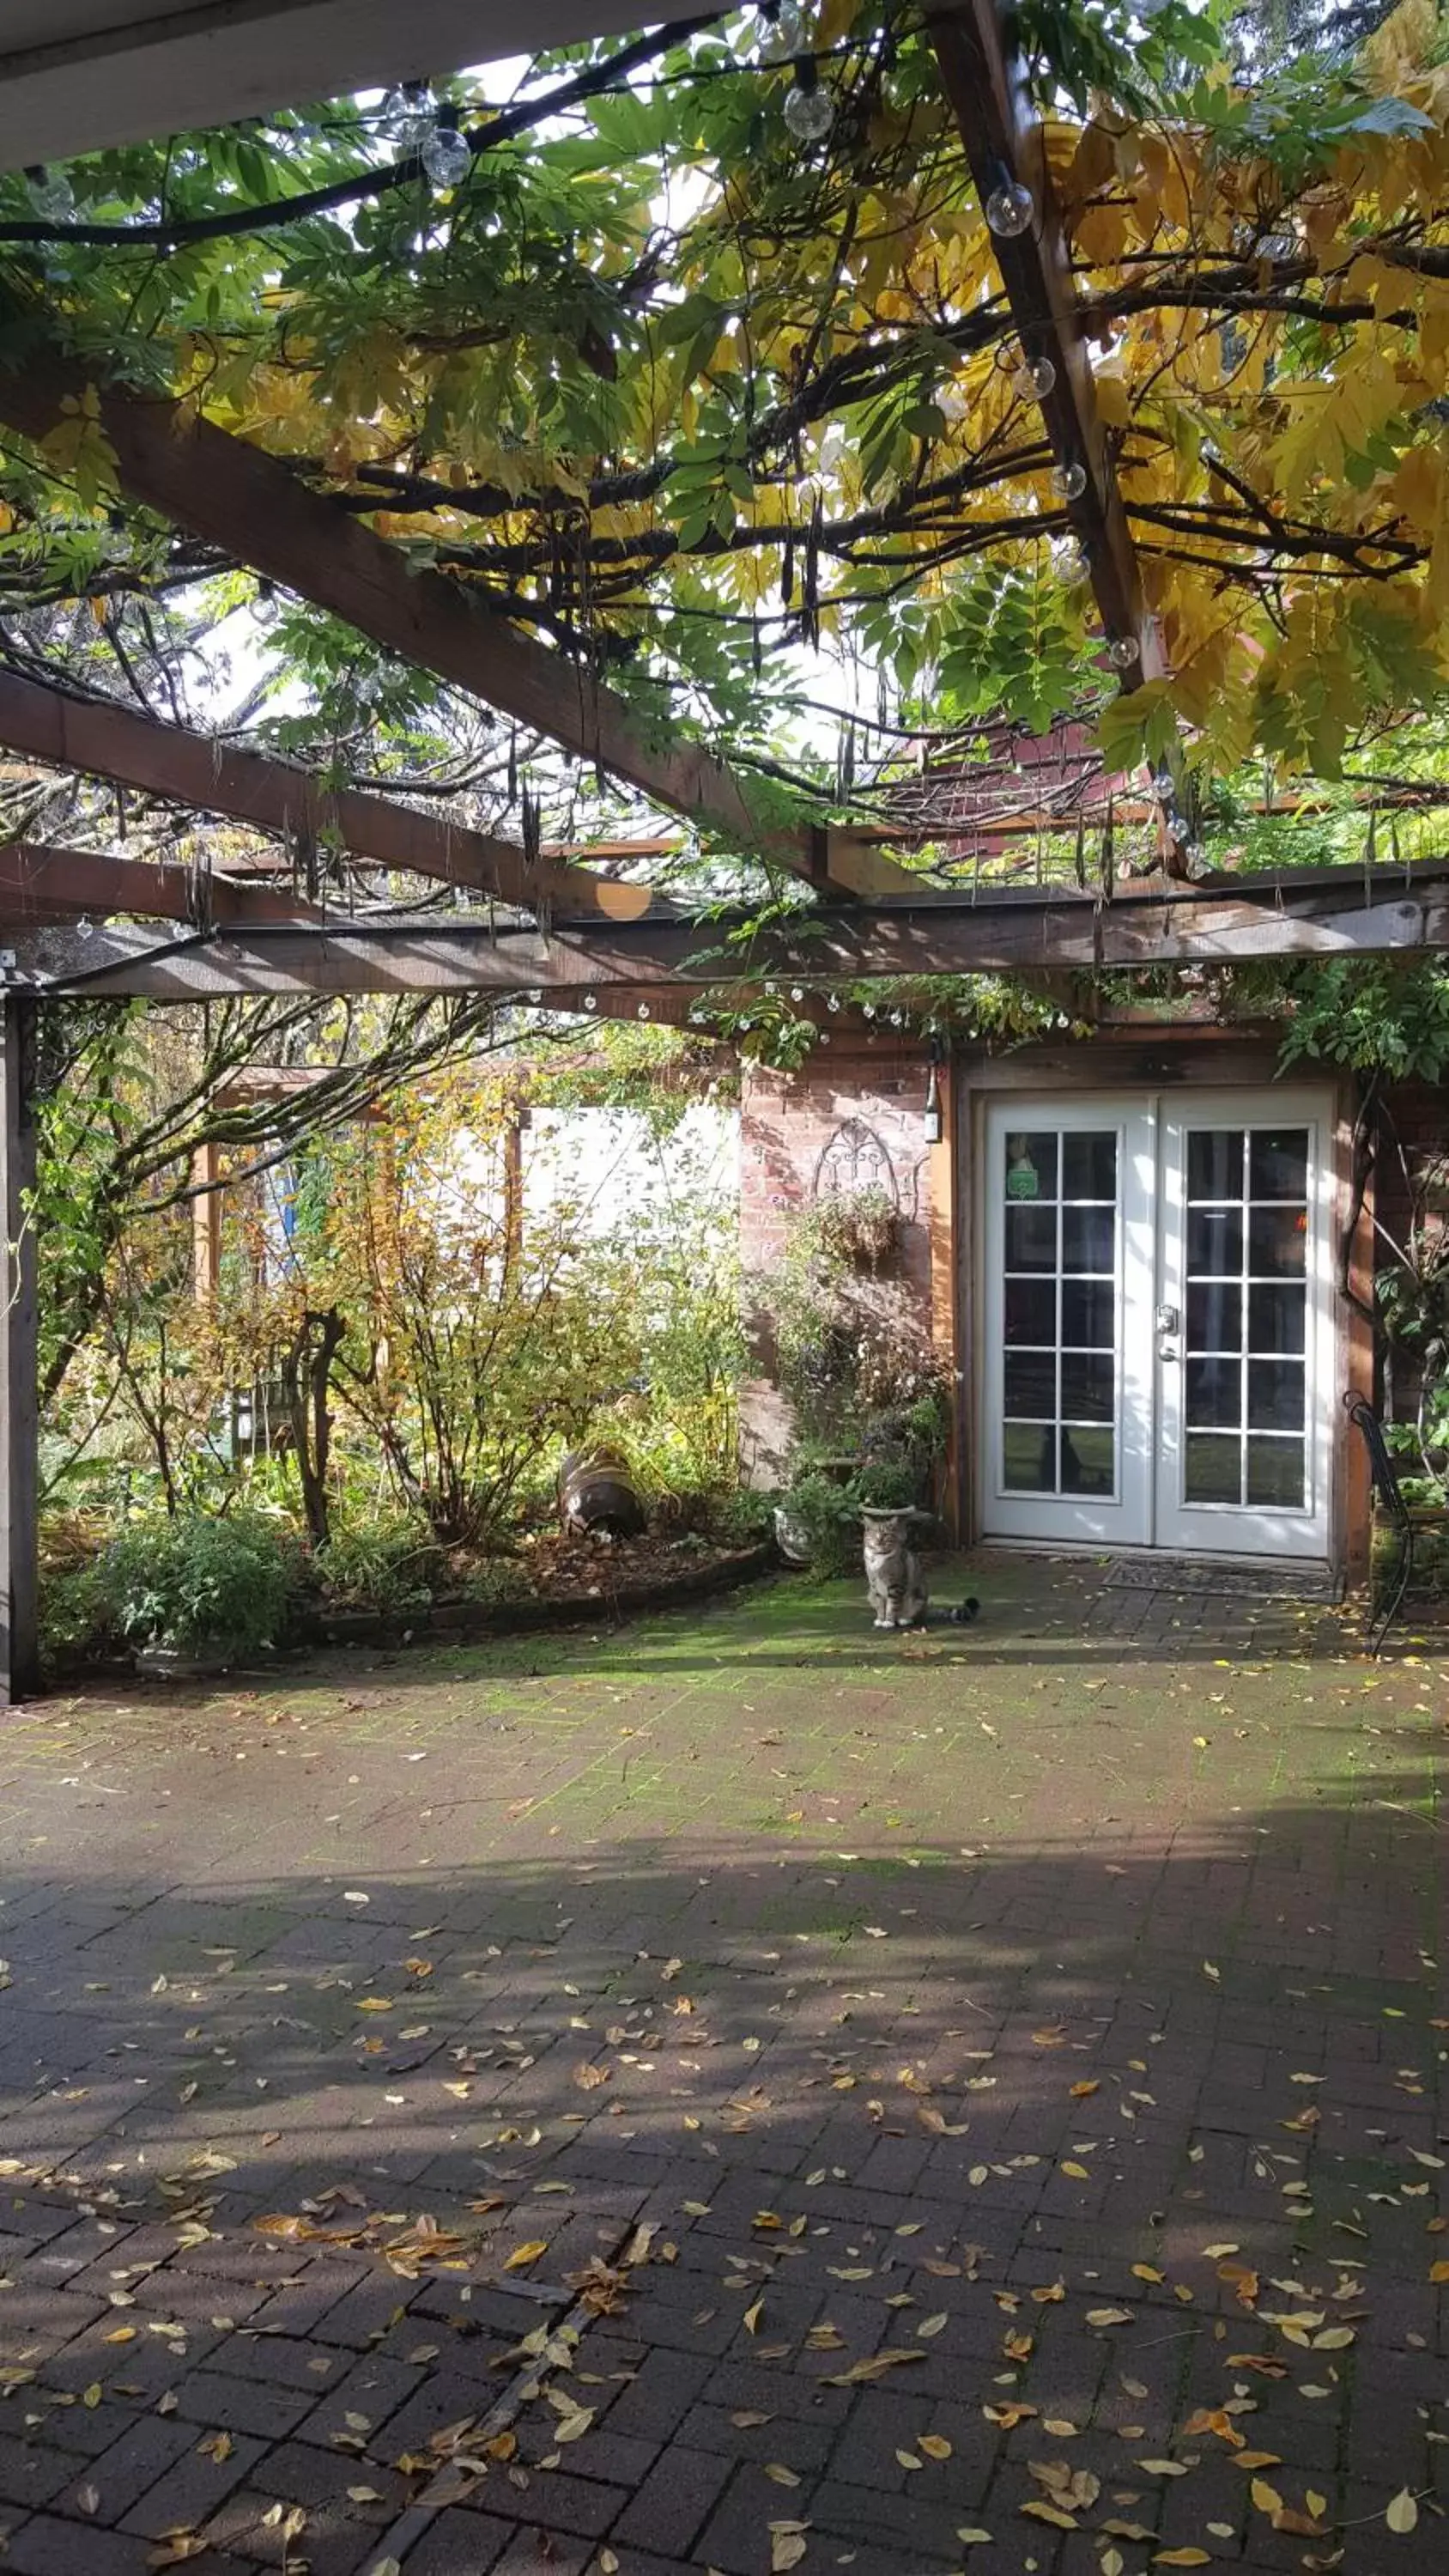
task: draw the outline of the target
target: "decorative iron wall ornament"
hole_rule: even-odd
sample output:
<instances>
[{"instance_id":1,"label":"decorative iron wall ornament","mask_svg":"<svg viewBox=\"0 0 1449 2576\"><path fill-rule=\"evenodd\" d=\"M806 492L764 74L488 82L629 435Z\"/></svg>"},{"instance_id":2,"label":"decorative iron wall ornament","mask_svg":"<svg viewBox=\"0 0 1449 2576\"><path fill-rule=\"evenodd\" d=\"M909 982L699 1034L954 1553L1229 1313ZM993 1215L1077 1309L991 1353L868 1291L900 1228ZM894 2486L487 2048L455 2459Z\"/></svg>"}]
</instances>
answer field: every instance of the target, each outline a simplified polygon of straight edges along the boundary
<instances>
[{"instance_id":1,"label":"decorative iron wall ornament","mask_svg":"<svg viewBox=\"0 0 1449 2576\"><path fill-rule=\"evenodd\" d=\"M815 1200L852 1195L868 1190L884 1191L898 1207L899 1191L889 1152L879 1135L861 1119L851 1118L841 1124L824 1147L815 1171L814 1194Z\"/></svg>"}]
</instances>

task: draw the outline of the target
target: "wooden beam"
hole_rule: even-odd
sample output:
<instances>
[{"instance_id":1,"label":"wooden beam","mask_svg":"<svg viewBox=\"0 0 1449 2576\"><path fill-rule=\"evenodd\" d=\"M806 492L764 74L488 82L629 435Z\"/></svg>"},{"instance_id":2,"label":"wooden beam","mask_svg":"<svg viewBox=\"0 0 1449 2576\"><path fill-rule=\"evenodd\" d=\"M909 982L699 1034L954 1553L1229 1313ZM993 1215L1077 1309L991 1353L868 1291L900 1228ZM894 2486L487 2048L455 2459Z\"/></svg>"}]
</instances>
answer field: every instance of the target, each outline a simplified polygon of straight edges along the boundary
<instances>
[{"instance_id":1,"label":"wooden beam","mask_svg":"<svg viewBox=\"0 0 1449 2576\"><path fill-rule=\"evenodd\" d=\"M4 1220L5 1311L0 1323L0 1706L11 1706L33 1695L39 1684L38 1591L38 1359L36 1231L30 1199L36 1177L33 1108L35 1003L27 996L7 992L0 1001L0 1207Z\"/></svg>"},{"instance_id":2,"label":"wooden beam","mask_svg":"<svg viewBox=\"0 0 1449 2576\"><path fill-rule=\"evenodd\" d=\"M193 1248L193 1291L196 1304L208 1308L215 1302L220 1286L221 1238L220 1154L217 1143L211 1139L198 1146L192 1156L192 1189L197 1193L192 1200Z\"/></svg>"},{"instance_id":3,"label":"wooden beam","mask_svg":"<svg viewBox=\"0 0 1449 2576\"><path fill-rule=\"evenodd\" d=\"M1058 463L1079 462L1088 477L1082 494L1065 505L1088 564L1091 583L1108 639L1135 638L1142 658L1119 677L1126 690L1163 671L1154 627L1146 612L1138 560L1100 420L1077 303L1066 229L1052 193L1041 124L1026 94L1023 69L1000 0L926 0L925 13L948 98L962 135L971 172L982 206L1004 177L1024 183L1035 201L1035 219L1021 235L992 237L992 247L1025 353L1051 361L1056 381L1039 406Z\"/></svg>"},{"instance_id":4,"label":"wooden beam","mask_svg":"<svg viewBox=\"0 0 1449 2576\"><path fill-rule=\"evenodd\" d=\"M703 748L651 722L587 672L490 613L444 574L411 567L404 552L307 484L292 466L210 423L193 405L92 382L72 361L30 345L0 377L0 420L40 442L94 393L121 488L169 520L329 612L414 665L440 676L699 825L844 894L910 890L915 880L874 851L864 860L849 837L762 825L739 778Z\"/></svg>"},{"instance_id":5,"label":"wooden beam","mask_svg":"<svg viewBox=\"0 0 1449 2576\"><path fill-rule=\"evenodd\" d=\"M227 744L153 719L116 701L80 699L0 671L0 743L54 767L76 770L281 834L295 847L331 843L387 869L439 878L534 912L551 906L573 914L597 910L608 918L633 919L649 907L649 892L542 856L530 866L521 847L363 791L330 787L314 773L269 753Z\"/></svg>"},{"instance_id":6,"label":"wooden beam","mask_svg":"<svg viewBox=\"0 0 1449 2576\"><path fill-rule=\"evenodd\" d=\"M154 862L31 842L0 843L0 929L10 932L58 915L121 914L187 922L197 919L198 885L190 870L178 864ZM230 923L299 922L321 923L324 911L272 886L239 883L213 873L204 891L211 920Z\"/></svg>"},{"instance_id":7,"label":"wooden beam","mask_svg":"<svg viewBox=\"0 0 1449 2576\"><path fill-rule=\"evenodd\" d=\"M1309 882L1248 880L1229 893L1221 888L1125 893L1104 906L1077 894L1008 893L911 905L822 907L804 914L795 934L785 924L731 947L728 934L745 932L748 917L608 926L580 923L492 935L484 923L430 919L353 921L322 928L265 925L158 943L142 929L119 924L80 944L69 931L40 931L15 941L17 973L45 978L38 990L139 994L176 1002L229 993L493 991L504 997L547 988L587 995L619 984L692 990L790 978L827 994L833 982L990 972L1041 973L1273 957L1321 957L1449 948L1449 866L1418 869L1406 890L1403 870L1379 870L1368 887L1362 870L1304 871Z\"/></svg>"}]
</instances>

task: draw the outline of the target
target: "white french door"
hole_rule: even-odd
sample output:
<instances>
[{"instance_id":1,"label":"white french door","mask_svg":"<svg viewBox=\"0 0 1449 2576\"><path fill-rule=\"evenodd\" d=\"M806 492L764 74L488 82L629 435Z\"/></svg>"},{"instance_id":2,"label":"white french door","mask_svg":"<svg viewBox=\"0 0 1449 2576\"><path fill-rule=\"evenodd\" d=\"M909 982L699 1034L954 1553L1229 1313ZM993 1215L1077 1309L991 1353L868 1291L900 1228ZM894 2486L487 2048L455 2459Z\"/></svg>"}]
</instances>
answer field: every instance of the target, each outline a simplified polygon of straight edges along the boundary
<instances>
[{"instance_id":1,"label":"white french door","mask_svg":"<svg viewBox=\"0 0 1449 2576\"><path fill-rule=\"evenodd\" d=\"M1021 1095L989 1106L985 1120L982 1526L986 1534L1211 1553L1327 1556L1333 1367L1329 1226L1332 1113L1322 1093L1261 1091L1069 1100Z\"/></svg>"}]
</instances>

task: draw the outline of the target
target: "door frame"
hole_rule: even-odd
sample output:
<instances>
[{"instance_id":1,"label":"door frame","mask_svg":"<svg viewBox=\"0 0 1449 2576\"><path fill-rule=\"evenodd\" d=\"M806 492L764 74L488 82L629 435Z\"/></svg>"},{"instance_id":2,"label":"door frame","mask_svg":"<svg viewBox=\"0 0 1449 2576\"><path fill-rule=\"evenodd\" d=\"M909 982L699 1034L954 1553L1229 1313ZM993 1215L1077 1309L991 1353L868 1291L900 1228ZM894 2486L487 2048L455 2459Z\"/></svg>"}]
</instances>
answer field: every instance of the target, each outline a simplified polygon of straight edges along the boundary
<instances>
[{"instance_id":1,"label":"door frame","mask_svg":"<svg viewBox=\"0 0 1449 2576\"><path fill-rule=\"evenodd\" d=\"M1042 1041L1002 1055L963 1052L956 1060L952 1128L958 1426L955 1507L961 1539L969 1545L985 1539L984 1269L986 1112L1006 1094L1046 1098L1068 1092L1087 1101L1107 1095L1158 1093L1168 1105L1195 1092L1207 1105L1233 1091L1250 1091L1269 1115L1292 1095L1276 1078L1280 1044L1275 1035L1210 1026L1148 1028L1105 1026L1088 1040ZM1343 1438L1337 1399L1339 1384L1372 1390L1373 1355L1370 1328L1347 1297L1336 1293L1335 1265L1344 1258L1342 1231L1351 1202L1357 1105L1352 1086L1341 1078L1313 1087L1323 1123L1325 1186L1329 1194L1324 1370L1321 1384L1334 1393L1324 1404L1328 1564L1361 1576L1367 1560L1370 1497L1355 1446ZM984 1543L1046 1553L1101 1552L1100 1544L1062 1539L995 1538ZM1368 1272L1361 1227L1348 1248L1351 1284L1362 1296ZM1223 1557L1243 1562L1240 1551L1222 1550Z\"/></svg>"}]
</instances>

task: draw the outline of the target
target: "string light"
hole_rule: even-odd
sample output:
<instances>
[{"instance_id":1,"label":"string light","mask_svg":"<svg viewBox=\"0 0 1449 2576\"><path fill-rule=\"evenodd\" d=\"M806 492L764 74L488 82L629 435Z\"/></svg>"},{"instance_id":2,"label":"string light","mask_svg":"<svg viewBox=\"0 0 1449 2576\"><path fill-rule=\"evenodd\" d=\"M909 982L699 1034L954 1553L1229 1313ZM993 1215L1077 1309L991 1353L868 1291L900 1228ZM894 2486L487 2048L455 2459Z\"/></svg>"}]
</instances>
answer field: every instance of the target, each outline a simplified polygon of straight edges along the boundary
<instances>
[{"instance_id":1,"label":"string light","mask_svg":"<svg viewBox=\"0 0 1449 2576\"><path fill-rule=\"evenodd\" d=\"M402 155L417 151L433 129L437 113L427 81L407 81L389 91L383 101L380 117L381 132L398 146Z\"/></svg>"},{"instance_id":2,"label":"string light","mask_svg":"<svg viewBox=\"0 0 1449 2576\"><path fill-rule=\"evenodd\" d=\"M1139 639L1132 635L1124 635L1111 640L1106 647L1107 658L1112 667L1120 671L1130 670L1141 661L1141 647Z\"/></svg>"},{"instance_id":3,"label":"string light","mask_svg":"<svg viewBox=\"0 0 1449 2576\"><path fill-rule=\"evenodd\" d=\"M794 83L785 103L784 116L787 127L795 139L803 143L819 142L828 134L834 121L834 108L828 93L820 87L814 59L805 54L795 62Z\"/></svg>"},{"instance_id":4,"label":"string light","mask_svg":"<svg viewBox=\"0 0 1449 2576\"><path fill-rule=\"evenodd\" d=\"M806 32L803 16L795 0L765 0L759 12L762 24L760 43L761 58L768 63L783 63L799 55L805 46Z\"/></svg>"},{"instance_id":5,"label":"string light","mask_svg":"<svg viewBox=\"0 0 1449 2576\"><path fill-rule=\"evenodd\" d=\"M1034 221L1036 209L1032 193L1021 181L1014 179L1003 163L997 182L986 196L983 210L988 229L999 238L1016 238L1026 233Z\"/></svg>"},{"instance_id":6,"label":"string light","mask_svg":"<svg viewBox=\"0 0 1449 2576\"><path fill-rule=\"evenodd\" d=\"M30 201L36 215L47 222L62 223L72 218L75 212L75 197L70 183L63 171L50 170L43 165L30 165L25 171Z\"/></svg>"},{"instance_id":7,"label":"string light","mask_svg":"<svg viewBox=\"0 0 1449 2576\"><path fill-rule=\"evenodd\" d=\"M1069 502L1078 498L1086 491L1088 478L1084 468L1078 461L1072 460L1055 467L1051 475L1051 486L1054 493Z\"/></svg>"},{"instance_id":8,"label":"string light","mask_svg":"<svg viewBox=\"0 0 1449 2576\"><path fill-rule=\"evenodd\" d=\"M441 189L455 189L471 171L473 155L467 139L458 129L458 113L456 107L446 107L440 112L435 124L422 141L420 155L423 169L434 185Z\"/></svg>"},{"instance_id":9,"label":"string light","mask_svg":"<svg viewBox=\"0 0 1449 2576\"><path fill-rule=\"evenodd\" d=\"M87 915L82 914L77 920L74 926L76 938L86 942L94 936L95 926Z\"/></svg>"},{"instance_id":10,"label":"string light","mask_svg":"<svg viewBox=\"0 0 1449 2576\"><path fill-rule=\"evenodd\" d=\"M1052 361L1045 357L1024 357L1011 379L1013 391L1021 398L1043 401L1050 395L1057 381L1056 369Z\"/></svg>"}]
</instances>

